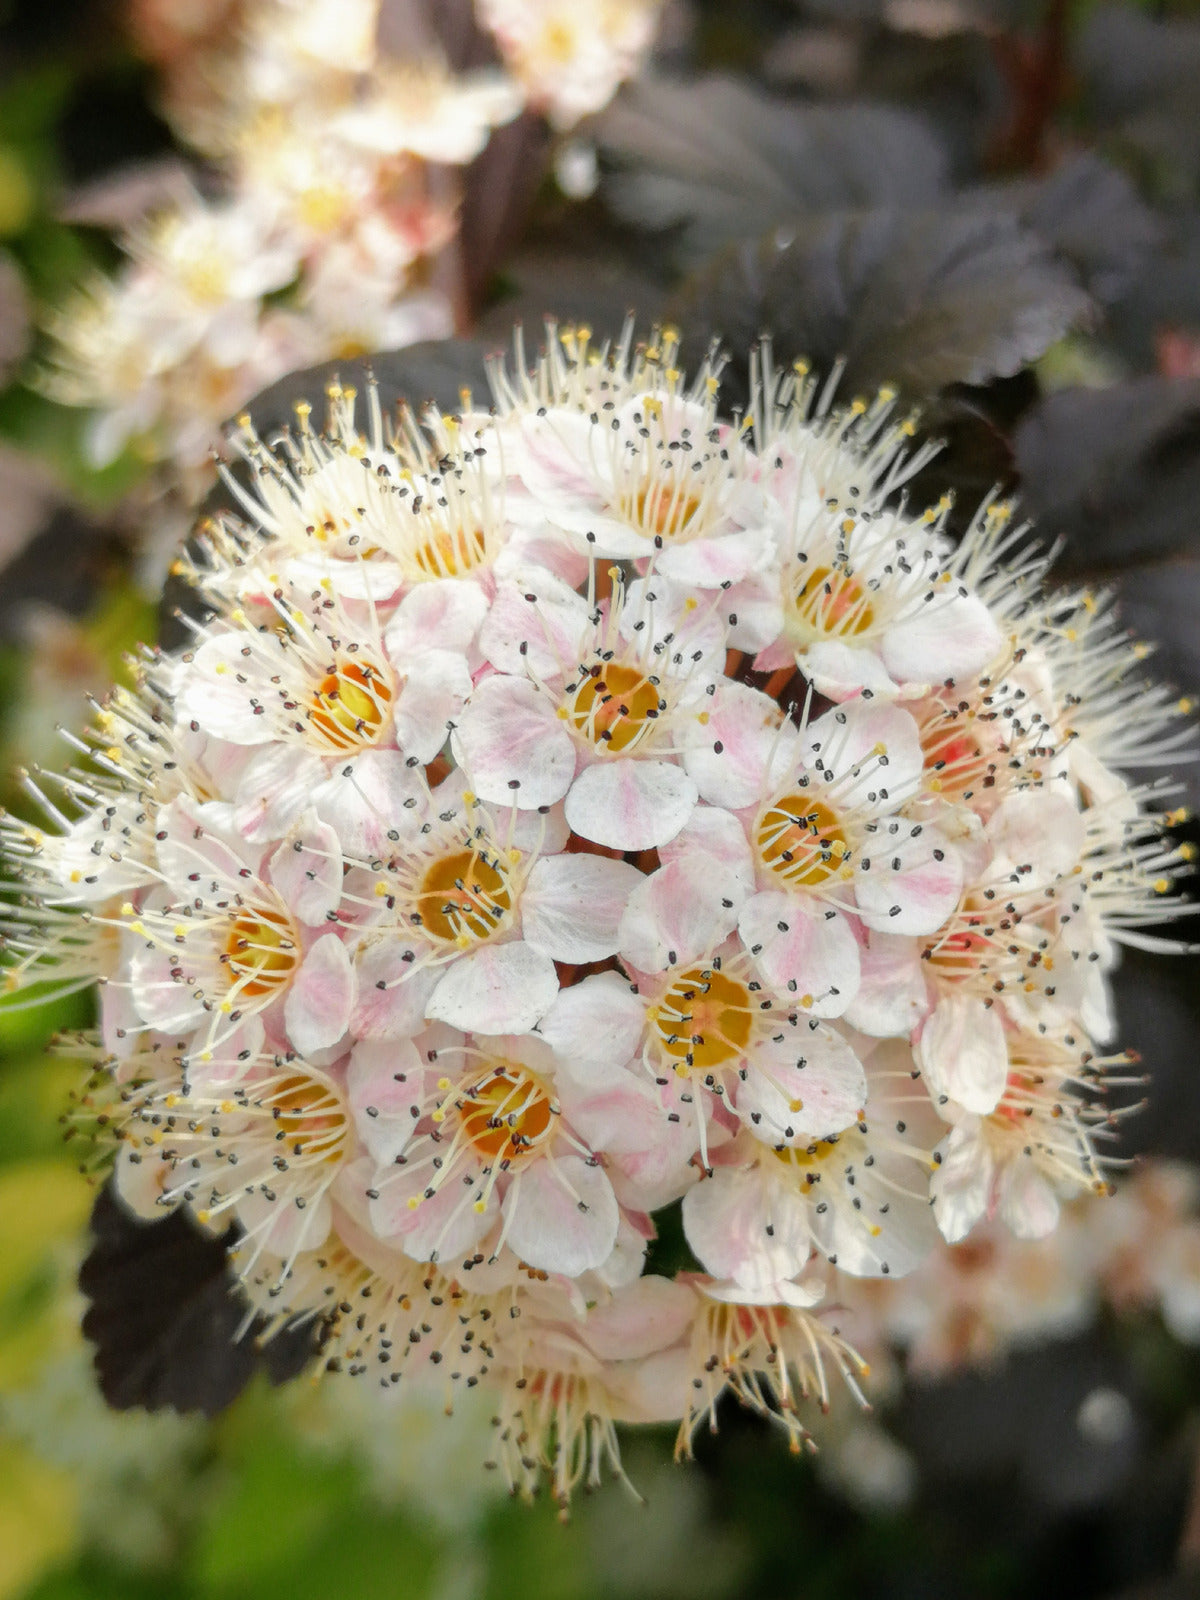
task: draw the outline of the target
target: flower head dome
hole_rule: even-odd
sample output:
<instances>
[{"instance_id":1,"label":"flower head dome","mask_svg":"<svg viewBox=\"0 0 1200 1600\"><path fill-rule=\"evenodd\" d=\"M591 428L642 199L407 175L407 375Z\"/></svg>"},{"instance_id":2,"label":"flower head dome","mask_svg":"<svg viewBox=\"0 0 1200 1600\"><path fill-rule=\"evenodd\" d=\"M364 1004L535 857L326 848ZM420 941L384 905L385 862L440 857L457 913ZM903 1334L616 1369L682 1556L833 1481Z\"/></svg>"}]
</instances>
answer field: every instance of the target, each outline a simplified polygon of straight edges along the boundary
<instances>
[{"instance_id":1,"label":"flower head dome","mask_svg":"<svg viewBox=\"0 0 1200 1600\"><path fill-rule=\"evenodd\" d=\"M901 1279L977 1228L1049 1236L1068 1197L1106 1193L1107 1087L1129 1080L1112 1040L1109 975L1124 943L1157 949L1189 859L1148 768L1188 737L1175 696L1150 687L1102 598L1042 595L1043 566L1001 505L987 504L956 543L944 511L911 506L905 485L930 458L886 395L834 411L801 367L778 373L760 352L752 417L722 412L717 355L690 381L678 366L675 334L597 345L585 329L554 330L538 363L493 364L495 409L385 417L377 394L332 387L324 432L304 404L291 434L268 445L245 417L230 440L250 474L229 477L241 511L206 527L184 569L209 603L185 649L143 658L139 683L99 707L73 772L28 786L44 817L3 827L27 902L6 911L9 987L100 984L117 1192L143 1214L183 1205L209 1226L237 1223L233 1266L268 1329L320 1322L328 1360L388 1384L424 1365L497 1392L496 1462L520 1490L547 1472L560 1500L617 1456L616 1421L680 1419L682 1449L725 1387L805 1439L796 1408L837 1370L856 1385L864 1366L820 1304L830 1284ZM654 1213L675 1205L702 1275L645 1272Z\"/></svg>"}]
</instances>

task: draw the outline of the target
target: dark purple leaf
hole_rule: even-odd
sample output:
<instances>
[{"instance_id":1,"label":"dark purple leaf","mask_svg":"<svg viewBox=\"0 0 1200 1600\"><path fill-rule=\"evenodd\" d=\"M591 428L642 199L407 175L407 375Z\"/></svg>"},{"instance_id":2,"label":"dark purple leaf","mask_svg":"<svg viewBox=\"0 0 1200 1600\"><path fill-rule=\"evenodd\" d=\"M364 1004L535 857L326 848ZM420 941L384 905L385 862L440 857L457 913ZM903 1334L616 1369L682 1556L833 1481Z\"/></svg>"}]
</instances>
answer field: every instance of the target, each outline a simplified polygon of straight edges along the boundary
<instances>
[{"instance_id":1,"label":"dark purple leaf","mask_svg":"<svg viewBox=\"0 0 1200 1600\"><path fill-rule=\"evenodd\" d=\"M593 133L613 171L603 191L621 217L650 230L681 229L680 256L695 265L725 243L762 234L773 225L800 212L893 204L924 208L936 200L945 188L945 157L935 137L921 117L880 105L801 106L774 99L748 84L719 75L690 82L645 79L630 85L598 120Z\"/></svg>"},{"instance_id":2,"label":"dark purple leaf","mask_svg":"<svg viewBox=\"0 0 1200 1600\"><path fill-rule=\"evenodd\" d=\"M691 360L715 334L740 354L761 331L773 333L781 358L802 355L826 370L840 356L847 360L844 392L890 383L917 397L954 383L977 384L1013 375L1089 314L1091 302L1043 242L1006 215L983 215L969 206L932 213L888 209L796 219L764 239L731 249L686 284L670 310L688 336Z\"/></svg>"},{"instance_id":3,"label":"dark purple leaf","mask_svg":"<svg viewBox=\"0 0 1200 1600\"><path fill-rule=\"evenodd\" d=\"M1200 487L1200 381L1145 377L1104 390L1073 388L1049 395L1023 422L1014 438L1024 501L1045 537L1065 540L1063 563L1065 569L1114 568L1197 548Z\"/></svg>"},{"instance_id":4,"label":"dark purple leaf","mask_svg":"<svg viewBox=\"0 0 1200 1600\"><path fill-rule=\"evenodd\" d=\"M247 1312L227 1263L230 1235L217 1239L199 1230L182 1211L150 1223L137 1218L106 1188L98 1197L92 1216L92 1247L80 1271L80 1286L90 1302L82 1326L95 1348L94 1362L104 1397L114 1409L198 1411L212 1417L230 1404L259 1370L275 1385L299 1374L317 1352L314 1326L280 1332L260 1349L254 1325L239 1338Z\"/></svg>"}]
</instances>

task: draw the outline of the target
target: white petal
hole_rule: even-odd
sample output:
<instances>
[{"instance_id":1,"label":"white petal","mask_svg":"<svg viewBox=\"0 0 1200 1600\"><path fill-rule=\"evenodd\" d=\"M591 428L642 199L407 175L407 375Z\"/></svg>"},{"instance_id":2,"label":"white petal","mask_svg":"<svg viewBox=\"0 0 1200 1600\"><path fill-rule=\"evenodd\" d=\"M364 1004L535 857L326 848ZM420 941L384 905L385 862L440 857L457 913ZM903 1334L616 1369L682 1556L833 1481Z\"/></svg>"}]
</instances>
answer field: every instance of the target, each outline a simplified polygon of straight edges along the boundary
<instances>
[{"instance_id":1,"label":"white petal","mask_svg":"<svg viewBox=\"0 0 1200 1600\"><path fill-rule=\"evenodd\" d=\"M425 1190L431 1170L427 1165L416 1171L403 1165L389 1169L386 1177L377 1179L373 1186L377 1195L368 1202L371 1227L379 1238L400 1247L408 1257L418 1261L453 1260L472 1251L494 1224L499 1213L499 1201L494 1188L488 1195L482 1210L476 1211L478 1180L471 1186L452 1178L426 1198Z\"/></svg>"},{"instance_id":2,"label":"white petal","mask_svg":"<svg viewBox=\"0 0 1200 1600\"><path fill-rule=\"evenodd\" d=\"M878 1038L891 1037L908 1038L925 1017L930 1007L919 945L915 939L872 932L866 945L860 948L860 983L857 994L842 1016L845 1021L862 1033Z\"/></svg>"},{"instance_id":3,"label":"white petal","mask_svg":"<svg viewBox=\"0 0 1200 1600\"><path fill-rule=\"evenodd\" d=\"M940 1163L931 1177L930 1190L936 1221L944 1239L951 1244L961 1241L987 1213L994 1172L993 1158L981 1133L978 1117L966 1116L954 1126L939 1147Z\"/></svg>"},{"instance_id":4,"label":"white petal","mask_svg":"<svg viewBox=\"0 0 1200 1600\"><path fill-rule=\"evenodd\" d=\"M783 781L797 754L800 739L793 727L781 727L778 708L768 696L743 684L725 683L711 699L706 722L691 733L683 762L705 802L735 811L758 803L777 781Z\"/></svg>"},{"instance_id":5,"label":"white petal","mask_svg":"<svg viewBox=\"0 0 1200 1600\"><path fill-rule=\"evenodd\" d=\"M981 999L963 995L952 995L940 1000L923 1028L914 1053L935 1104L943 1097L981 1116L993 1111L1005 1090L1009 1063L1004 1029L998 1007L988 1007Z\"/></svg>"},{"instance_id":6,"label":"white petal","mask_svg":"<svg viewBox=\"0 0 1200 1600\"><path fill-rule=\"evenodd\" d=\"M384 631L384 644L390 658L401 673L407 673L414 662L431 646L468 654L488 609L487 600L478 584L452 578L417 584L401 601Z\"/></svg>"},{"instance_id":7,"label":"white petal","mask_svg":"<svg viewBox=\"0 0 1200 1600\"><path fill-rule=\"evenodd\" d=\"M936 828L893 817L868 829L855 866L855 895L860 917L867 927L899 935L931 934L937 931L958 906L963 880L961 857Z\"/></svg>"},{"instance_id":8,"label":"white petal","mask_svg":"<svg viewBox=\"0 0 1200 1600\"><path fill-rule=\"evenodd\" d=\"M346 854L371 859L389 855L403 833L411 833L420 824L427 790L420 767L411 766L397 750L370 750L336 767L330 778L313 793L312 800L319 815L336 830Z\"/></svg>"},{"instance_id":9,"label":"white petal","mask_svg":"<svg viewBox=\"0 0 1200 1600\"><path fill-rule=\"evenodd\" d=\"M630 895L645 880L643 874L627 863L586 854L573 853L544 857L535 864L525 885L521 902L522 931L527 942L559 962L584 963L601 960L613 954L618 946L618 929Z\"/></svg>"},{"instance_id":10,"label":"white petal","mask_svg":"<svg viewBox=\"0 0 1200 1600\"><path fill-rule=\"evenodd\" d=\"M786 1029L783 1041L758 1050L748 1060L746 1078L736 1088L736 1106L739 1116L748 1119L754 1134L765 1142L805 1146L813 1139L840 1132L856 1122L867 1099L867 1079L861 1063L850 1045L837 1035L800 1029Z\"/></svg>"},{"instance_id":11,"label":"white petal","mask_svg":"<svg viewBox=\"0 0 1200 1600\"><path fill-rule=\"evenodd\" d=\"M798 1276L812 1252L805 1205L768 1187L757 1168L742 1172L725 1168L692 1187L683 1199L683 1221L687 1241L707 1271L717 1279L732 1279L749 1291Z\"/></svg>"},{"instance_id":12,"label":"white petal","mask_svg":"<svg viewBox=\"0 0 1200 1600\"><path fill-rule=\"evenodd\" d=\"M452 737L452 750L469 783L484 800L529 809L552 804L566 795L576 768L575 749L565 728L557 718L551 697L524 678L495 675L480 682L461 714Z\"/></svg>"},{"instance_id":13,"label":"white petal","mask_svg":"<svg viewBox=\"0 0 1200 1600\"><path fill-rule=\"evenodd\" d=\"M346 1076L347 1095L360 1139L378 1166L390 1166L406 1147L418 1122L424 1094L424 1073L421 1058L410 1040L359 1041L352 1050Z\"/></svg>"},{"instance_id":14,"label":"white petal","mask_svg":"<svg viewBox=\"0 0 1200 1600\"><path fill-rule=\"evenodd\" d=\"M343 860L340 842L334 829L310 811L270 858L270 880L291 912L301 921L312 926L321 925L338 906L342 895Z\"/></svg>"},{"instance_id":15,"label":"white petal","mask_svg":"<svg viewBox=\"0 0 1200 1600\"><path fill-rule=\"evenodd\" d=\"M840 1016L856 995L860 979L859 948L845 916L818 903L810 905L803 897L768 891L753 896L743 909L738 922L739 933L770 986L798 997L800 1005L813 1017Z\"/></svg>"},{"instance_id":16,"label":"white petal","mask_svg":"<svg viewBox=\"0 0 1200 1600\"><path fill-rule=\"evenodd\" d=\"M432 966L417 967L403 959L406 953L411 953L400 940L385 937L360 949L357 959L357 998L352 1025L354 1034L369 1038L398 1038L414 1036L423 1029L426 1004L441 975L439 968Z\"/></svg>"},{"instance_id":17,"label":"white petal","mask_svg":"<svg viewBox=\"0 0 1200 1600\"><path fill-rule=\"evenodd\" d=\"M565 814L572 828L584 838L625 852L649 849L666 844L681 831L696 804L697 792L694 782L684 770L665 761L626 759L598 763L584 770L572 785L565 802Z\"/></svg>"},{"instance_id":18,"label":"white petal","mask_svg":"<svg viewBox=\"0 0 1200 1600\"><path fill-rule=\"evenodd\" d=\"M548 572L521 574L517 579L500 584L480 636L480 648L488 660L502 673L533 677L545 683L565 679L577 666L583 641L590 628L587 602L566 584Z\"/></svg>"},{"instance_id":19,"label":"white petal","mask_svg":"<svg viewBox=\"0 0 1200 1600\"><path fill-rule=\"evenodd\" d=\"M809 765L816 766L819 754L821 769L835 780L838 804L870 807L880 810L892 810L917 793L923 775L924 757L914 717L898 706L874 702L856 701L822 716L810 725L806 744Z\"/></svg>"},{"instance_id":20,"label":"white petal","mask_svg":"<svg viewBox=\"0 0 1200 1600\"><path fill-rule=\"evenodd\" d=\"M625 978L613 972L590 975L581 982L562 989L538 1025L538 1031L554 1052L560 1067L584 1084L600 1083L613 1077L636 1055L644 1026L644 1006Z\"/></svg>"},{"instance_id":21,"label":"white petal","mask_svg":"<svg viewBox=\"0 0 1200 1600\"><path fill-rule=\"evenodd\" d=\"M176 702L176 713L183 723L194 721L207 732L237 744L259 744L272 736L269 718L255 713L253 700L279 696L269 679L276 668L265 665L255 635L242 630L205 639L196 651Z\"/></svg>"},{"instance_id":22,"label":"white petal","mask_svg":"<svg viewBox=\"0 0 1200 1600\"><path fill-rule=\"evenodd\" d=\"M1051 1184L1030 1158L1018 1156L1008 1167L1001 1179L999 1213L1001 1219L1017 1238L1025 1240L1043 1239L1053 1233L1059 1222L1060 1204Z\"/></svg>"},{"instance_id":23,"label":"white petal","mask_svg":"<svg viewBox=\"0 0 1200 1600\"><path fill-rule=\"evenodd\" d=\"M446 741L452 723L458 716L471 693L472 684L465 657L446 649L427 649L410 664L394 718L396 739L403 753L425 763L433 761Z\"/></svg>"},{"instance_id":24,"label":"white petal","mask_svg":"<svg viewBox=\"0 0 1200 1600\"><path fill-rule=\"evenodd\" d=\"M555 1159L538 1161L519 1173L505 1200L508 1246L527 1264L537 1270L574 1276L603 1264L615 1245L620 1213L612 1187L602 1168L572 1154Z\"/></svg>"},{"instance_id":25,"label":"white petal","mask_svg":"<svg viewBox=\"0 0 1200 1600\"><path fill-rule=\"evenodd\" d=\"M997 870L1030 869L1037 882L1046 883L1072 872L1079 862L1087 844L1083 818L1064 794L1043 789L1028 789L1015 791L1000 803L987 826L987 835L998 857Z\"/></svg>"},{"instance_id":26,"label":"white petal","mask_svg":"<svg viewBox=\"0 0 1200 1600\"><path fill-rule=\"evenodd\" d=\"M239 831L249 841L266 841L282 837L310 804L313 791L327 778L325 764L314 754L297 747L294 743L270 744L255 752L243 771L237 789L234 807L234 821Z\"/></svg>"},{"instance_id":27,"label":"white petal","mask_svg":"<svg viewBox=\"0 0 1200 1600\"><path fill-rule=\"evenodd\" d=\"M339 1041L347 1031L356 995L355 973L346 947L337 934L330 932L319 937L308 951L288 990L284 1008L284 1017L291 1043L303 1055L330 1047Z\"/></svg>"},{"instance_id":28,"label":"white petal","mask_svg":"<svg viewBox=\"0 0 1200 1600\"><path fill-rule=\"evenodd\" d=\"M434 989L426 1008L427 1019L444 1021L459 1029L491 1034L529 1032L550 1007L558 992L558 980L552 960L526 943L518 941L496 946L487 946L452 962Z\"/></svg>"},{"instance_id":29,"label":"white petal","mask_svg":"<svg viewBox=\"0 0 1200 1600\"><path fill-rule=\"evenodd\" d=\"M619 929L621 955L638 971L655 974L673 966L684 965L712 952L736 926L742 893L735 877L718 863L699 855L677 858L641 880L629 896Z\"/></svg>"},{"instance_id":30,"label":"white petal","mask_svg":"<svg viewBox=\"0 0 1200 1600\"><path fill-rule=\"evenodd\" d=\"M747 897L754 889L754 866L753 857L742 822L729 811L710 805L697 805L679 835L660 848L660 860L665 867L675 860L698 856L719 864L730 872L736 885L739 899Z\"/></svg>"},{"instance_id":31,"label":"white petal","mask_svg":"<svg viewBox=\"0 0 1200 1600\"><path fill-rule=\"evenodd\" d=\"M877 652L868 648L856 648L837 641L815 643L798 654L803 670L820 694L839 702L852 698L867 690L876 698L886 700L897 696L898 689Z\"/></svg>"},{"instance_id":32,"label":"white petal","mask_svg":"<svg viewBox=\"0 0 1200 1600\"><path fill-rule=\"evenodd\" d=\"M1004 643L994 619L982 601L968 593L937 597L911 617L889 630L882 639L881 655L889 671L898 683L934 685L951 680L962 682L978 676L999 653Z\"/></svg>"},{"instance_id":33,"label":"white petal","mask_svg":"<svg viewBox=\"0 0 1200 1600\"><path fill-rule=\"evenodd\" d=\"M648 1274L637 1279L588 1313L583 1336L593 1353L605 1361L637 1359L673 1345L688 1329L695 1314L696 1298L689 1287L674 1280L654 1274Z\"/></svg>"}]
</instances>

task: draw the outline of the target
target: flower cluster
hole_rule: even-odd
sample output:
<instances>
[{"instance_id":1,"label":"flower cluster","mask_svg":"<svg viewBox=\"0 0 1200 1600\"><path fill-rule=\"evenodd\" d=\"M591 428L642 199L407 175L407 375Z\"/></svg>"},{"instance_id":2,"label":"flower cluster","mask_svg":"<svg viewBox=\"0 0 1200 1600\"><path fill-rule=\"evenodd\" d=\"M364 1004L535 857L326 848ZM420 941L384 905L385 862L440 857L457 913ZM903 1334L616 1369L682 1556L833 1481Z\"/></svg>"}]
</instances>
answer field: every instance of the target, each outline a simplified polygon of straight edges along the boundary
<instances>
[{"instance_id":1,"label":"flower cluster","mask_svg":"<svg viewBox=\"0 0 1200 1600\"><path fill-rule=\"evenodd\" d=\"M323 435L301 405L294 432L270 449L241 418L228 482L245 515L209 523L181 564L209 606L181 653L149 652L77 743L82 759L43 800L50 826L5 825L29 892L11 933L13 983L100 984L103 1118L118 1131L117 1191L147 1217L183 1204L203 1226L237 1225L234 1263L252 1303L278 1327L320 1318L326 1358L391 1384L427 1368L496 1389L496 1461L521 1490L547 1470L560 1499L616 1458L615 1421L677 1418L683 1451L726 1389L804 1439L798 1401L863 1366L822 1301L848 1279L898 1279L988 1218L1026 1239L1053 1232L1063 1197L1108 1190L1098 1144L1114 1127L1105 1089L1129 1073L1115 1053L1108 976L1123 943L1162 943L1140 929L1178 912L1188 850L1170 842L1159 786L1127 775L1167 758L1188 733L1171 693L1148 684L1103 599L1042 590L1045 562L997 502L951 538L948 502L915 512L904 486L929 459L888 393L835 410L799 365L782 373L759 351L751 416L722 417L715 355L691 383L677 370L674 334L595 347L585 329L555 330L539 363L493 364L494 409L384 420L378 397L333 388ZM678 1204L695 1271L647 1271L657 1211Z\"/></svg>"},{"instance_id":2,"label":"flower cluster","mask_svg":"<svg viewBox=\"0 0 1200 1600\"><path fill-rule=\"evenodd\" d=\"M265 0L247 9L228 55L198 75L192 100L175 98L172 114L183 135L219 166L225 191L212 199L188 188L130 229L124 244L130 263L117 279L96 278L51 323L59 345L46 387L58 399L95 410L86 443L93 462L103 466L132 442L154 459L168 458L184 473L205 463L223 421L253 394L289 371L334 357L445 335L452 325L449 299L430 279L428 264L455 234L455 194L438 174L475 158L494 127L520 111L521 91L498 70L454 77L433 49L392 61L376 47L379 0L315 5Z\"/></svg>"},{"instance_id":3,"label":"flower cluster","mask_svg":"<svg viewBox=\"0 0 1200 1600\"><path fill-rule=\"evenodd\" d=\"M122 242L130 262L116 279L97 276L49 321L57 344L43 384L55 399L94 411L84 442L94 465L105 466L129 446L173 466L195 504L221 424L253 395L290 371L332 360L451 333L460 286L454 252L460 191L454 172L479 156L493 131L529 105L564 130L604 105L649 49L657 23L659 0L610 0L586 12L557 0L480 0L480 24L494 31L504 66L452 74L432 30L405 29L396 55L380 42L381 0L267 0L184 8L156 2L134 9L135 32L168 75L166 105L176 131L222 174L221 192L213 198L180 179L171 198L130 226Z\"/></svg>"}]
</instances>

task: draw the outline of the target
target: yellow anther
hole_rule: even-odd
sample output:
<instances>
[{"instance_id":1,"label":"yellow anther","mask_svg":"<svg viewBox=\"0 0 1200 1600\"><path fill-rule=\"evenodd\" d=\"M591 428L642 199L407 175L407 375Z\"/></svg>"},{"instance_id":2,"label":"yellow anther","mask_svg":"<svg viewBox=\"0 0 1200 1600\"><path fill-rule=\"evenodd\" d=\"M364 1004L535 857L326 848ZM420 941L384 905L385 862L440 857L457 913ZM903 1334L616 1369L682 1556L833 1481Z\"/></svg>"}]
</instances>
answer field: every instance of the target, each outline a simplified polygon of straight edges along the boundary
<instances>
[{"instance_id":1,"label":"yellow anther","mask_svg":"<svg viewBox=\"0 0 1200 1600\"><path fill-rule=\"evenodd\" d=\"M465 806L474 806L477 802L477 796L474 791L464 790L462 794L462 801Z\"/></svg>"},{"instance_id":2,"label":"yellow anther","mask_svg":"<svg viewBox=\"0 0 1200 1600\"><path fill-rule=\"evenodd\" d=\"M387 896L390 892L390 884L385 880L380 880L375 883L374 893L377 897L381 897Z\"/></svg>"},{"instance_id":3,"label":"yellow anther","mask_svg":"<svg viewBox=\"0 0 1200 1600\"><path fill-rule=\"evenodd\" d=\"M420 1197L409 1197L407 1204L409 1210L413 1210L417 1209L421 1202Z\"/></svg>"},{"instance_id":4,"label":"yellow anther","mask_svg":"<svg viewBox=\"0 0 1200 1600\"><path fill-rule=\"evenodd\" d=\"M814 996L807 994L801 997L800 1004L804 1009L811 1009L815 1002Z\"/></svg>"},{"instance_id":5,"label":"yellow anther","mask_svg":"<svg viewBox=\"0 0 1200 1600\"><path fill-rule=\"evenodd\" d=\"M474 1202L473 1208L477 1214L483 1214L486 1210L486 1200L482 1198Z\"/></svg>"}]
</instances>

